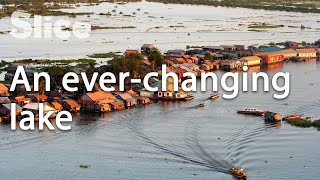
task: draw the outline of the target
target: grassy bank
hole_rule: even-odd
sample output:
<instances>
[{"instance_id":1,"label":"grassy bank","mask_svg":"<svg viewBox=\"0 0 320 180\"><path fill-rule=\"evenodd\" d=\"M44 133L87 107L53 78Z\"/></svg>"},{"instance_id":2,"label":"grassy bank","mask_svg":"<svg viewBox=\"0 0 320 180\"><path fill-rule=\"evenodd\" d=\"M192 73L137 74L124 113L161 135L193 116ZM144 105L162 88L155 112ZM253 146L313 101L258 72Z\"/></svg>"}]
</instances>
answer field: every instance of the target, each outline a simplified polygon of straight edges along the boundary
<instances>
[{"instance_id":1,"label":"grassy bank","mask_svg":"<svg viewBox=\"0 0 320 180\"><path fill-rule=\"evenodd\" d=\"M320 13L320 4L318 0L311 0L307 1L295 0L286 1L280 0L271 0L273 1L267 0L223 0L219 1L205 0L196 0L198 1L192 0L148 0L146 1L152 2L156 2L178 4L204 5L214 6L231 7L238 7L254 9L274 10L279 11L295 12L310 13Z\"/></svg>"},{"instance_id":2,"label":"grassy bank","mask_svg":"<svg viewBox=\"0 0 320 180\"><path fill-rule=\"evenodd\" d=\"M86 55L90 58L112 58L119 57L119 55L113 52L108 52L110 53L98 53L90 55Z\"/></svg>"}]
</instances>

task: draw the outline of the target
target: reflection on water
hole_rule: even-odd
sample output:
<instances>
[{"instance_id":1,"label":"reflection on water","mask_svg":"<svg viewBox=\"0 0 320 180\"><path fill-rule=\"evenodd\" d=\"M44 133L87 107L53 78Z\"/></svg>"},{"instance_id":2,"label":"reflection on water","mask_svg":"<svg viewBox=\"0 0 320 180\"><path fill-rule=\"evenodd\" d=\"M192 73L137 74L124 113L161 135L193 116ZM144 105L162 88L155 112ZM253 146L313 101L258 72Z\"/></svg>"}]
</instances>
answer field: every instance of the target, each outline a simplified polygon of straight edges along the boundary
<instances>
[{"instance_id":1,"label":"reflection on water","mask_svg":"<svg viewBox=\"0 0 320 180\"><path fill-rule=\"evenodd\" d=\"M317 91L320 87L320 74L318 62L309 63L294 63L281 65L282 71L291 73L291 94L287 99L279 101L272 99L271 93L242 93L234 100L219 99L215 101L207 100L211 92L194 92L196 99L190 102L159 102L143 107L138 107L128 110L99 115L90 113L76 115L72 123L72 131L45 131L23 132L19 130L12 132L8 125L0 125L0 173L3 179L31 178L42 179L63 179L67 178L88 179L191 179L232 179L227 170L232 166L242 166L249 175L250 179L316 179L320 157L319 147L320 135L316 129L310 128L305 129L294 127L284 122L274 123L265 122L262 117L239 115L235 111L247 107L255 107L284 114L299 113L314 117L319 117L320 107L320 95ZM204 101L207 105L203 108L194 108L197 104ZM79 168L79 164L89 164L91 168L85 169Z\"/></svg>"}]
</instances>

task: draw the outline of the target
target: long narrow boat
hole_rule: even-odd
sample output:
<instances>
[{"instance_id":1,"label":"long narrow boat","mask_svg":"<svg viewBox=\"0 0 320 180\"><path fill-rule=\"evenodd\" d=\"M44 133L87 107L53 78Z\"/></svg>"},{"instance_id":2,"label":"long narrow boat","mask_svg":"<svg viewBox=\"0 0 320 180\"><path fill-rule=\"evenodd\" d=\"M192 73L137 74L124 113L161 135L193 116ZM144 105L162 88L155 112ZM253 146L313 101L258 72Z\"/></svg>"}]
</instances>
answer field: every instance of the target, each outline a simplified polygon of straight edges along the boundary
<instances>
[{"instance_id":1,"label":"long narrow boat","mask_svg":"<svg viewBox=\"0 0 320 180\"><path fill-rule=\"evenodd\" d=\"M220 93L213 93L215 94L210 94L212 95L208 98L212 100L219 98L220 97Z\"/></svg>"},{"instance_id":2,"label":"long narrow boat","mask_svg":"<svg viewBox=\"0 0 320 180\"><path fill-rule=\"evenodd\" d=\"M196 106L198 107L204 107L205 105L205 103L201 103Z\"/></svg>"},{"instance_id":3,"label":"long narrow boat","mask_svg":"<svg viewBox=\"0 0 320 180\"><path fill-rule=\"evenodd\" d=\"M235 178L243 180L247 180L248 178L248 174L244 172L245 171L241 168L231 168L229 171Z\"/></svg>"},{"instance_id":4,"label":"long narrow boat","mask_svg":"<svg viewBox=\"0 0 320 180\"><path fill-rule=\"evenodd\" d=\"M252 115L259 116L263 116L265 112L265 111L257 109L258 108L246 108L243 110L238 110L237 113L242 114Z\"/></svg>"}]
</instances>

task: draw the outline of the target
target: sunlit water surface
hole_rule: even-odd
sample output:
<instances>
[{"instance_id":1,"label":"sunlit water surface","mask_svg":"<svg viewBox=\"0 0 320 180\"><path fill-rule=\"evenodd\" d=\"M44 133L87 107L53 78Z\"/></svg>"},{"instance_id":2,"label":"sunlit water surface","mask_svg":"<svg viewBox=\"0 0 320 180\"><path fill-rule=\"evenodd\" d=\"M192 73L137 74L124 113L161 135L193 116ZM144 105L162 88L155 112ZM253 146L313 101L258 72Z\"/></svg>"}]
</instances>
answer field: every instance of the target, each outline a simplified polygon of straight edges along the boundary
<instances>
[{"instance_id":1,"label":"sunlit water surface","mask_svg":"<svg viewBox=\"0 0 320 180\"><path fill-rule=\"evenodd\" d=\"M240 93L236 99L232 100L219 99L215 101L205 100L211 95L209 91L205 93L198 92L194 94L196 99L190 102L164 103L156 103L143 107L100 115L89 114L75 115L71 131L63 132L58 130L54 131L33 132L11 131L9 125L0 125L0 169L1 179L114 179L232 179L231 175L223 172L231 165L243 167L249 174L251 179L318 179L320 156L320 132L313 128L297 128L283 122L277 124L267 123L260 117L246 116L237 114L236 110L246 107L256 107L267 110L278 112L284 115L297 112L319 119L320 101L319 87L320 64L316 62L276 65L261 70L269 72L270 76L279 71L291 72L291 93L288 99L277 101L272 98L273 90L269 93ZM200 102L206 102L205 108L194 108ZM80 164L91 165L88 169L79 168ZM223 72L217 72L220 76Z\"/></svg>"}]
</instances>

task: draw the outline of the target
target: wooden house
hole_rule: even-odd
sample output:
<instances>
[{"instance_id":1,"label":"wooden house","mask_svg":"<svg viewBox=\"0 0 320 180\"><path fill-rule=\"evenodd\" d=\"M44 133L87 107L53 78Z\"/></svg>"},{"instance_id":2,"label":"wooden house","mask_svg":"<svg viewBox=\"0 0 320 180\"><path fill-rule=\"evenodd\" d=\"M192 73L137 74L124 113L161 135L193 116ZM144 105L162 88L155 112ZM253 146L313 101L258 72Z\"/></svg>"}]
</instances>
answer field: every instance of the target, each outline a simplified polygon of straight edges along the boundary
<instances>
[{"instance_id":1,"label":"wooden house","mask_svg":"<svg viewBox=\"0 0 320 180\"><path fill-rule=\"evenodd\" d=\"M203 49L203 51L207 52L207 51L212 52L216 53L214 52L220 52L224 51L224 48L221 46L205 46L201 49Z\"/></svg>"},{"instance_id":2,"label":"wooden house","mask_svg":"<svg viewBox=\"0 0 320 180\"><path fill-rule=\"evenodd\" d=\"M134 53L139 53L139 51L137 50L128 49L124 52L124 56L128 56Z\"/></svg>"},{"instance_id":3,"label":"wooden house","mask_svg":"<svg viewBox=\"0 0 320 180\"><path fill-rule=\"evenodd\" d=\"M119 100L115 100L115 101L109 103L110 107L111 105L111 110L113 110L117 111L125 109L125 105L124 105L123 101Z\"/></svg>"},{"instance_id":4,"label":"wooden house","mask_svg":"<svg viewBox=\"0 0 320 180\"><path fill-rule=\"evenodd\" d=\"M243 45L234 45L235 49L235 51L245 51L245 46Z\"/></svg>"},{"instance_id":5,"label":"wooden house","mask_svg":"<svg viewBox=\"0 0 320 180\"><path fill-rule=\"evenodd\" d=\"M228 71L231 70L242 69L243 65L243 61L242 63L240 60L229 60L221 62L220 63L220 69Z\"/></svg>"},{"instance_id":6,"label":"wooden house","mask_svg":"<svg viewBox=\"0 0 320 180\"><path fill-rule=\"evenodd\" d=\"M260 66L261 64L261 58L257 56L246 56L248 57L243 57L243 58L239 60L242 62L243 62L243 64L250 67L253 66Z\"/></svg>"},{"instance_id":7,"label":"wooden house","mask_svg":"<svg viewBox=\"0 0 320 180\"><path fill-rule=\"evenodd\" d=\"M264 53L266 52L262 53L261 52L257 54L256 55L262 59L262 64L266 64L265 65L276 63L283 62L283 61L285 58L285 57L282 53L276 52L272 52Z\"/></svg>"},{"instance_id":8,"label":"wooden house","mask_svg":"<svg viewBox=\"0 0 320 180\"><path fill-rule=\"evenodd\" d=\"M166 52L166 56L179 57L183 57L185 55L185 51L180 49L176 49L174 50L169 50Z\"/></svg>"},{"instance_id":9,"label":"wooden house","mask_svg":"<svg viewBox=\"0 0 320 180\"><path fill-rule=\"evenodd\" d=\"M125 106L128 108L133 107L137 104L136 99L133 98L129 93L125 92L123 93L118 93L116 96L116 98L124 102Z\"/></svg>"},{"instance_id":10,"label":"wooden house","mask_svg":"<svg viewBox=\"0 0 320 180\"><path fill-rule=\"evenodd\" d=\"M183 58L175 58L174 61L174 63L179 64L186 63L185 59Z\"/></svg>"},{"instance_id":11,"label":"wooden house","mask_svg":"<svg viewBox=\"0 0 320 180\"><path fill-rule=\"evenodd\" d=\"M82 96L79 101L79 103L83 106L85 110L89 110L96 111L105 112L109 110L120 110L124 109L124 104L113 95L109 92L102 91L98 91L98 92L87 93Z\"/></svg>"},{"instance_id":12,"label":"wooden house","mask_svg":"<svg viewBox=\"0 0 320 180\"><path fill-rule=\"evenodd\" d=\"M290 59L298 56L298 52L296 50L292 49L287 49L277 52L281 54L285 57L284 58L289 60Z\"/></svg>"},{"instance_id":13,"label":"wooden house","mask_svg":"<svg viewBox=\"0 0 320 180\"><path fill-rule=\"evenodd\" d=\"M211 69L211 67L207 64L201 64L200 67L201 70L206 71L210 71Z\"/></svg>"},{"instance_id":14,"label":"wooden house","mask_svg":"<svg viewBox=\"0 0 320 180\"><path fill-rule=\"evenodd\" d=\"M236 47L233 45L221 45L222 48L223 46L224 51L230 52L231 51L236 51Z\"/></svg>"},{"instance_id":15,"label":"wooden house","mask_svg":"<svg viewBox=\"0 0 320 180\"><path fill-rule=\"evenodd\" d=\"M15 99L18 105L19 104L20 106L24 106L24 105L31 102L31 99L27 98L24 96L19 96L15 97Z\"/></svg>"},{"instance_id":16,"label":"wooden house","mask_svg":"<svg viewBox=\"0 0 320 180\"><path fill-rule=\"evenodd\" d=\"M2 83L0 83L0 96L5 96L5 97L9 96L9 92L8 87L7 87Z\"/></svg>"},{"instance_id":17,"label":"wooden house","mask_svg":"<svg viewBox=\"0 0 320 180\"><path fill-rule=\"evenodd\" d=\"M11 108L11 104L7 103L9 104L1 104L0 107L0 115L1 119L8 121L10 120L12 111ZM22 108L18 105L16 105L16 110L15 114L18 115L20 115L21 111L22 113Z\"/></svg>"},{"instance_id":18,"label":"wooden house","mask_svg":"<svg viewBox=\"0 0 320 180\"><path fill-rule=\"evenodd\" d=\"M34 93L36 94L31 94L30 93L29 98L31 98L32 102L46 102L48 98L46 95L42 94Z\"/></svg>"},{"instance_id":19,"label":"wooden house","mask_svg":"<svg viewBox=\"0 0 320 180\"><path fill-rule=\"evenodd\" d=\"M11 100L7 97L0 97L0 104L10 104L11 102Z\"/></svg>"},{"instance_id":20,"label":"wooden house","mask_svg":"<svg viewBox=\"0 0 320 180\"><path fill-rule=\"evenodd\" d=\"M77 102L71 99L66 99L61 102L64 110L66 110L70 112L79 112L81 107Z\"/></svg>"},{"instance_id":21,"label":"wooden house","mask_svg":"<svg viewBox=\"0 0 320 180\"><path fill-rule=\"evenodd\" d=\"M50 103L51 107L52 107L56 110L60 111L63 110L63 107L60 103L56 102L52 102Z\"/></svg>"},{"instance_id":22,"label":"wooden house","mask_svg":"<svg viewBox=\"0 0 320 180\"><path fill-rule=\"evenodd\" d=\"M150 99L147 97L139 96L139 94L132 90L129 90L128 92L136 101L136 105L143 105L148 104L150 103Z\"/></svg>"},{"instance_id":23,"label":"wooden house","mask_svg":"<svg viewBox=\"0 0 320 180\"><path fill-rule=\"evenodd\" d=\"M39 111L39 103L29 103L24 106L23 106L22 110L25 111L25 110L30 111L35 115L35 119L38 119ZM48 113L50 111L54 113L49 117L51 118L55 118L58 112L58 111L46 104L43 104L44 107L43 108L44 113Z\"/></svg>"},{"instance_id":24,"label":"wooden house","mask_svg":"<svg viewBox=\"0 0 320 180\"><path fill-rule=\"evenodd\" d=\"M146 44L142 45L141 49L141 53L145 55L146 55L153 51L157 50L157 48L152 44Z\"/></svg>"},{"instance_id":25,"label":"wooden house","mask_svg":"<svg viewBox=\"0 0 320 180\"><path fill-rule=\"evenodd\" d=\"M307 48L303 49L296 49L297 53L299 58L306 58L315 59L317 57L317 53L316 49L312 48Z\"/></svg>"}]
</instances>

